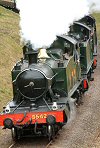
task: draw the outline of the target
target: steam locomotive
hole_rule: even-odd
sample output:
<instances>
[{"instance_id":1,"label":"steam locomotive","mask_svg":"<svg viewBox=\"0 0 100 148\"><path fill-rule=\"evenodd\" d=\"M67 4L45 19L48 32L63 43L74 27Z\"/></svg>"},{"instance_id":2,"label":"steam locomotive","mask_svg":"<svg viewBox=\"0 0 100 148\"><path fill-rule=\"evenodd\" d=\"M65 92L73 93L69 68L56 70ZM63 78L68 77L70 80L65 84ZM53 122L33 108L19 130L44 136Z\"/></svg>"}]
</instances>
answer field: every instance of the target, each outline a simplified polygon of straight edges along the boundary
<instances>
[{"instance_id":1,"label":"steam locomotive","mask_svg":"<svg viewBox=\"0 0 100 148\"><path fill-rule=\"evenodd\" d=\"M94 70L97 65L96 54L97 56L97 42L96 25L96 21L92 16L88 15L75 22L70 26L70 30L68 34L58 35L56 39L49 48L45 49L39 49L38 51L34 51L31 44L27 43L23 48L23 57L20 61L16 63L12 70L13 97L13 99L7 105L6 107L3 107L3 111L0 115L0 126L3 126L5 130L6 128L11 129L12 136L13 140L17 140L24 136L33 135L42 135L46 136L51 140L62 126L64 126L68 121L70 117L71 107L71 103L76 104L81 104L82 94L89 89L89 81L93 81L93 76Z\"/></svg>"}]
</instances>

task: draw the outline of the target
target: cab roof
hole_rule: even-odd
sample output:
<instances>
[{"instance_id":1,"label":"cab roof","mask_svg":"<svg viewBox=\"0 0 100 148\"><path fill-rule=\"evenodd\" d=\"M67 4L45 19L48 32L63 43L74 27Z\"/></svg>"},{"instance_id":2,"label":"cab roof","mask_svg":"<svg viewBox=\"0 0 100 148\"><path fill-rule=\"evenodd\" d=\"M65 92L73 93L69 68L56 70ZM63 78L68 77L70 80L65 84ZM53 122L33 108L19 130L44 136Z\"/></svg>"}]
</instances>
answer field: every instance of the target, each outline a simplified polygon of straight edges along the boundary
<instances>
[{"instance_id":1,"label":"cab roof","mask_svg":"<svg viewBox=\"0 0 100 148\"><path fill-rule=\"evenodd\" d=\"M84 24L79 22L74 22L74 24L81 26L84 28L88 29L87 30L91 31L91 28Z\"/></svg>"},{"instance_id":2,"label":"cab roof","mask_svg":"<svg viewBox=\"0 0 100 148\"><path fill-rule=\"evenodd\" d=\"M60 38L65 40L69 42L74 45L78 44L77 43L77 42L78 41L73 38L69 36L64 34L65 35L57 35L57 38Z\"/></svg>"},{"instance_id":3,"label":"cab roof","mask_svg":"<svg viewBox=\"0 0 100 148\"><path fill-rule=\"evenodd\" d=\"M95 21L95 18L90 13L89 15L86 15L82 19L84 18L87 18L87 17L93 21ZM82 20L80 19L80 20Z\"/></svg>"}]
</instances>

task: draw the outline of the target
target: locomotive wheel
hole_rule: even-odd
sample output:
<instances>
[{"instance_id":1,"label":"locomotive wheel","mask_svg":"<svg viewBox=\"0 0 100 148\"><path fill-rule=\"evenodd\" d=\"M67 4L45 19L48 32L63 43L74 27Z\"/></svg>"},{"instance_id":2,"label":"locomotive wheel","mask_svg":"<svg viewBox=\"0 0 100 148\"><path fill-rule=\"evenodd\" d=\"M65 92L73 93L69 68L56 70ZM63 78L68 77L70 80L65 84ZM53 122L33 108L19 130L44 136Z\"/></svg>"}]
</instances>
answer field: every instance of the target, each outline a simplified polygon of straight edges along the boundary
<instances>
[{"instance_id":1,"label":"locomotive wheel","mask_svg":"<svg viewBox=\"0 0 100 148\"><path fill-rule=\"evenodd\" d=\"M15 127L14 126L11 130L12 136L13 141L17 141L21 138L22 134L22 130Z\"/></svg>"},{"instance_id":2,"label":"locomotive wheel","mask_svg":"<svg viewBox=\"0 0 100 148\"><path fill-rule=\"evenodd\" d=\"M14 127L11 129L11 132L13 141L17 141L18 139L18 129Z\"/></svg>"},{"instance_id":3,"label":"locomotive wheel","mask_svg":"<svg viewBox=\"0 0 100 148\"><path fill-rule=\"evenodd\" d=\"M82 99L82 92L78 89L77 89L74 94L72 98L76 101L73 103L77 106L81 106L79 105L83 104Z\"/></svg>"},{"instance_id":4,"label":"locomotive wheel","mask_svg":"<svg viewBox=\"0 0 100 148\"><path fill-rule=\"evenodd\" d=\"M93 70L91 68L90 70L87 77L88 77L88 80L93 81L94 81L93 74L92 76L93 71L92 73Z\"/></svg>"},{"instance_id":5,"label":"locomotive wheel","mask_svg":"<svg viewBox=\"0 0 100 148\"><path fill-rule=\"evenodd\" d=\"M52 125L48 125L48 137L49 141L51 141L55 135L55 130L53 125L51 126Z\"/></svg>"}]
</instances>

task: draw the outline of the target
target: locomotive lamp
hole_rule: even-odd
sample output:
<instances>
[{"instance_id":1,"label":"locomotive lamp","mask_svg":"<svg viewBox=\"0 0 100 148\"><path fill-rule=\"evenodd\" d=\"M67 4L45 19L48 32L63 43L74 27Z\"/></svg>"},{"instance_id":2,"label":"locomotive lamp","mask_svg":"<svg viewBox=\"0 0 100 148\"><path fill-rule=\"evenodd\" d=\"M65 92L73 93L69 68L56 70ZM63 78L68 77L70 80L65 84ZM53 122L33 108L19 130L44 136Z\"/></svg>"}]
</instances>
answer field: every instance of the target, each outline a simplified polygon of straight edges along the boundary
<instances>
[{"instance_id":1,"label":"locomotive lamp","mask_svg":"<svg viewBox=\"0 0 100 148\"><path fill-rule=\"evenodd\" d=\"M53 102L52 109L53 110L57 110L58 109L57 102Z\"/></svg>"},{"instance_id":2,"label":"locomotive lamp","mask_svg":"<svg viewBox=\"0 0 100 148\"><path fill-rule=\"evenodd\" d=\"M5 109L5 113L10 113L10 106L8 104Z\"/></svg>"}]
</instances>

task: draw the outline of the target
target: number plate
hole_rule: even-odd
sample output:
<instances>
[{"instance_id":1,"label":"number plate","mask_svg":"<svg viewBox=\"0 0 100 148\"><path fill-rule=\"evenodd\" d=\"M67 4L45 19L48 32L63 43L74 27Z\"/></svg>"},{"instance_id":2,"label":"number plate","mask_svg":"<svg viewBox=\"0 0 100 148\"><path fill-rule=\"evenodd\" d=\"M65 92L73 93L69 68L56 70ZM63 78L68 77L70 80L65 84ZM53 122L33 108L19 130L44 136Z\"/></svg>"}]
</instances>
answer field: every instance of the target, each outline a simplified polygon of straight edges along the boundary
<instances>
[{"instance_id":1,"label":"number plate","mask_svg":"<svg viewBox=\"0 0 100 148\"><path fill-rule=\"evenodd\" d=\"M47 118L47 114L35 114L37 115L32 115L32 119L34 120L39 119L46 119Z\"/></svg>"}]
</instances>

